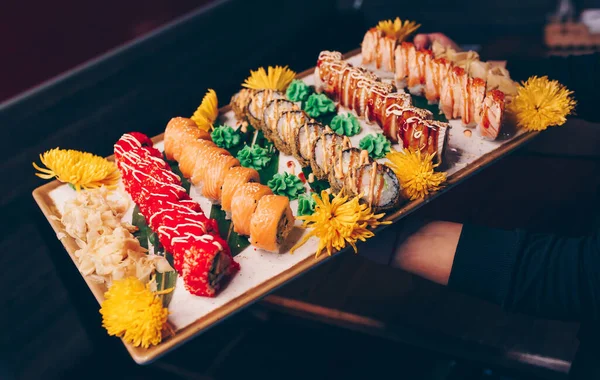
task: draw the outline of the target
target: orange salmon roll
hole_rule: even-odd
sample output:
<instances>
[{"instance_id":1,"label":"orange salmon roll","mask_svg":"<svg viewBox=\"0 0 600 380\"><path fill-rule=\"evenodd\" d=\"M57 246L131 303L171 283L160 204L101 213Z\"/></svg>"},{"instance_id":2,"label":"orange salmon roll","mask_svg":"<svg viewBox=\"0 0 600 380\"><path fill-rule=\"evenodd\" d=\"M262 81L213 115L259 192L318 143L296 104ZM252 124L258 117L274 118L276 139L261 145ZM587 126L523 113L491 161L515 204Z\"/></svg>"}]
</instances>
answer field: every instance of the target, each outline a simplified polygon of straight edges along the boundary
<instances>
[{"instance_id":1,"label":"orange salmon roll","mask_svg":"<svg viewBox=\"0 0 600 380\"><path fill-rule=\"evenodd\" d=\"M250 236L250 221L260 199L264 196L273 194L269 187L258 183L247 183L240 186L233 196L231 202L231 215L235 233L242 235Z\"/></svg>"},{"instance_id":2,"label":"orange salmon roll","mask_svg":"<svg viewBox=\"0 0 600 380\"><path fill-rule=\"evenodd\" d=\"M259 201L255 211L251 218L250 225L250 240L251 244L258 248L273 252L279 252L280 247L288 236L294 225L294 219L288 198L284 196L274 195L265 195Z\"/></svg>"},{"instance_id":3,"label":"orange salmon roll","mask_svg":"<svg viewBox=\"0 0 600 380\"><path fill-rule=\"evenodd\" d=\"M177 117L171 119L167 125L164 136L164 149L167 159L174 160L172 159L179 160L179 156L184 145L188 141L200 139L207 140L212 140L209 133L198 128L195 122L189 118Z\"/></svg>"},{"instance_id":4,"label":"orange salmon roll","mask_svg":"<svg viewBox=\"0 0 600 380\"><path fill-rule=\"evenodd\" d=\"M216 148L216 145L212 141L208 140L194 140L186 143L181 152L179 162L179 168L185 178L190 178L193 172L199 155L203 155L209 148Z\"/></svg>"},{"instance_id":5,"label":"orange salmon roll","mask_svg":"<svg viewBox=\"0 0 600 380\"><path fill-rule=\"evenodd\" d=\"M203 184L202 187L202 194L216 204L221 202L221 189L226 175L231 168L240 166L240 162L234 157L230 155L217 155L207 162L206 169L201 180Z\"/></svg>"},{"instance_id":6,"label":"orange salmon roll","mask_svg":"<svg viewBox=\"0 0 600 380\"><path fill-rule=\"evenodd\" d=\"M208 163L213 160L216 156L221 155L226 155L231 156L227 150L220 148L215 145L214 147L209 147L201 152L203 153L196 156L196 162L193 169L192 174L190 178L191 183L195 186L201 186L203 182L204 178L204 174L208 166Z\"/></svg>"},{"instance_id":7,"label":"orange salmon roll","mask_svg":"<svg viewBox=\"0 0 600 380\"><path fill-rule=\"evenodd\" d=\"M227 173L223 182L221 193L221 208L228 213L231 211L231 202L235 192L242 184L254 182L260 182L259 173L254 169L240 166L231 168Z\"/></svg>"}]
</instances>

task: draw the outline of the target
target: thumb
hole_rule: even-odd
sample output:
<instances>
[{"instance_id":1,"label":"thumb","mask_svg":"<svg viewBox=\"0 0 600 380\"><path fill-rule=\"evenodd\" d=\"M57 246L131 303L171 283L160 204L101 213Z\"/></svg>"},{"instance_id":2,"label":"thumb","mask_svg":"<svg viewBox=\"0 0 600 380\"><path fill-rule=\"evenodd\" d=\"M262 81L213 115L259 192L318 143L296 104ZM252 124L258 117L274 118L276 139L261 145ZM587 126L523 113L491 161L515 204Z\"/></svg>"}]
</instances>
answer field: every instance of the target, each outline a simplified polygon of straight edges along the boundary
<instances>
[{"instance_id":1,"label":"thumb","mask_svg":"<svg viewBox=\"0 0 600 380\"><path fill-rule=\"evenodd\" d=\"M436 41L442 45L442 46L451 48L455 50L458 50L458 45L451 39L444 34L442 33L433 33L429 35L429 37L431 42Z\"/></svg>"},{"instance_id":2,"label":"thumb","mask_svg":"<svg viewBox=\"0 0 600 380\"><path fill-rule=\"evenodd\" d=\"M427 47L428 47L430 40L428 35L426 34L417 34L414 38L413 42L414 44L417 49L423 49Z\"/></svg>"}]
</instances>

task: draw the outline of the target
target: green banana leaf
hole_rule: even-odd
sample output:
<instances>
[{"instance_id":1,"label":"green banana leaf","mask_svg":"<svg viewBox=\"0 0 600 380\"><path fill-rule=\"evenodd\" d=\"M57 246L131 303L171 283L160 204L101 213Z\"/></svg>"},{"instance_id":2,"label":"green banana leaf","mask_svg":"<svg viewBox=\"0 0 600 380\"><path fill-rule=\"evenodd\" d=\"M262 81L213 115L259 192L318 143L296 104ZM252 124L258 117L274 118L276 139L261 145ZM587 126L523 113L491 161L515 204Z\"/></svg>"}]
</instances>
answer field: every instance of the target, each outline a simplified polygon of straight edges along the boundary
<instances>
[{"instance_id":1,"label":"green banana leaf","mask_svg":"<svg viewBox=\"0 0 600 380\"><path fill-rule=\"evenodd\" d=\"M426 109L432 112L434 120L437 120L442 122L446 122L448 121L443 113L441 113L439 108L437 104L429 104L426 98L421 96L417 96L411 95L412 101L413 106L419 108Z\"/></svg>"},{"instance_id":2,"label":"green banana leaf","mask_svg":"<svg viewBox=\"0 0 600 380\"><path fill-rule=\"evenodd\" d=\"M310 166L302 167L302 171L312 191L317 192L315 193L320 194L322 190L325 190L331 187L327 180L320 180L315 178L315 179L312 183L308 181L310 174L312 174L312 170Z\"/></svg>"},{"instance_id":3,"label":"green banana leaf","mask_svg":"<svg viewBox=\"0 0 600 380\"><path fill-rule=\"evenodd\" d=\"M173 265L173 259L171 254L166 252L164 248L160 243L158 236L149 226L140 211L139 207L136 205L133 212L132 224L139 229L134 234L142 246L148 250L148 254L153 254L165 257L172 267ZM166 290L175 288L177 280L177 273L174 271L169 271L164 273L156 273L155 276L158 291ZM171 292L161 295L163 306L167 308L172 298L173 292L172 290Z\"/></svg>"}]
</instances>

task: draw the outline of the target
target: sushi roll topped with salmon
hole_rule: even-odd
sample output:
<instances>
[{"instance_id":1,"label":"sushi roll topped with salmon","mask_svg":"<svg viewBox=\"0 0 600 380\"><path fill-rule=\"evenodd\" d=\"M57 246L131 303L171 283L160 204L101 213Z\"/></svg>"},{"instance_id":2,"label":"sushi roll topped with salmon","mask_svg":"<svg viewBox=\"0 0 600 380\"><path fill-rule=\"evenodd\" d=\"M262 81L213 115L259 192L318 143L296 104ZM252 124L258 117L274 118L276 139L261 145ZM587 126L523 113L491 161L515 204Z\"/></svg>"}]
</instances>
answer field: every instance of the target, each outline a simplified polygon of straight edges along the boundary
<instances>
[{"instance_id":1,"label":"sushi roll topped with salmon","mask_svg":"<svg viewBox=\"0 0 600 380\"><path fill-rule=\"evenodd\" d=\"M250 223L250 240L251 244L260 249L272 252L279 252L281 246L285 241L290 232L294 226L294 218L290 206L289 200L286 196L272 195L264 195L258 202L256 209L251 218Z\"/></svg>"}]
</instances>

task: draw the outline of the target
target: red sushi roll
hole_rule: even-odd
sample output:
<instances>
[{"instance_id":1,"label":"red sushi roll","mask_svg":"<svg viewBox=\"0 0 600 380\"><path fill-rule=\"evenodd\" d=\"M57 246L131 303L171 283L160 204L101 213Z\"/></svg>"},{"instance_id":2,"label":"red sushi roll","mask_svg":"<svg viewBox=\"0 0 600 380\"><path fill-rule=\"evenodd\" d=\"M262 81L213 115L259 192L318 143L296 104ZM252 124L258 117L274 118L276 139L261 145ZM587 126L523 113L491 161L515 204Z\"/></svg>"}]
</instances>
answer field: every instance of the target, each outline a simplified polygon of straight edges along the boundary
<instances>
[{"instance_id":1,"label":"red sushi roll","mask_svg":"<svg viewBox=\"0 0 600 380\"><path fill-rule=\"evenodd\" d=\"M206 217L204 214L196 212L184 212L174 209L162 211L161 225L157 229L159 239L164 248L173 255L175 263L175 269L181 273L181 269L177 262L181 263L182 256L184 251L177 247L181 244L185 244L196 241L213 241L218 232L218 228L215 221Z\"/></svg>"},{"instance_id":2,"label":"red sushi roll","mask_svg":"<svg viewBox=\"0 0 600 380\"><path fill-rule=\"evenodd\" d=\"M171 171L168 165L162 158L162 154L152 146L151 140L141 133L124 134L115 145L115 155L125 188L139 207L140 211L153 231L157 233L161 244L172 255L175 269L183 276L186 288L193 294L205 296L214 296L226 277L238 270L239 266L233 259L226 242L218 236L219 232L216 220L206 217L197 203L191 200L181 184L181 178Z\"/></svg>"},{"instance_id":3,"label":"red sushi roll","mask_svg":"<svg viewBox=\"0 0 600 380\"><path fill-rule=\"evenodd\" d=\"M117 161L123 160L124 156L128 156L128 161L132 161L131 159L142 152L147 153L156 158L162 158L162 154L158 149L154 148L151 140L146 136L138 132L132 132L123 135L119 141L118 140L114 147L114 151ZM132 152L136 152L133 157L126 154ZM134 160L138 161L139 159Z\"/></svg>"},{"instance_id":4,"label":"red sushi roll","mask_svg":"<svg viewBox=\"0 0 600 380\"><path fill-rule=\"evenodd\" d=\"M319 56L315 73L315 87L318 93L324 92L328 97L341 102L340 98L341 94L342 82L344 78L344 73L347 73L347 68L352 66L343 60L341 53L337 52L322 51Z\"/></svg>"},{"instance_id":5,"label":"red sushi roll","mask_svg":"<svg viewBox=\"0 0 600 380\"><path fill-rule=\"evenodd\" d=\"M143 215L147 216L147 221L150 227L155 230L163 224L163 218L173 218L170 214L172 210L182 213L188 213L193 212L198 213L202 213L202 211L199 204L192 200L180 200L168 195L166 197L160 196L150 198L150 200L140 204L140 210Z\"/></svg>"},{"instance_id":6,"label":"red sushi roll","mask_svg":"<svg viewBox=\"0 0 600 380\"><path fill-rule=\"evenodd\" d=\"M380 115L382 115L386 100L388 96L393 90L393 86L389 85L386 88L384 84L383 86L373 86L371 90L367 96L367 102L366 100L364 119L369 123L377 122L378 124L380 121Z\"/></svg>"},{"instance_id":7,"label":"red sushi roll","mask_svg":"<svg viewBox=\"0 0 600 380\"><path fill-rule=\"evenodd\" d=\"M171 171L169 167L165 167L166 163L161 159L148 155L144 156L145 161L137 164L137 168L141 171L156 179L156 182L164 182L177 184L181 184L181 178L173 172Z\"/></svg>"},{"instance_id":8,"label":"red sushi roll","mask_svg":"<svg viewBox=\"0 0 600 380\"><path fill-rule=\"evenodd\" d=\"M154 181L149 178L151 177L145 177L142 182L136 182L129 186L128 192L136 204L142 203L149 197L153 197L163 195L167 195L171 197L174 197L179 200L184 199L190 199L185 189L179 184L160 181Z\"/></svg>"},{"instance_id":9,"label":"red sushi roll","mask_svg":"<svg viewBox=\"0 0 600 380\"><path fill-rule=\"evenodd\" d=\"M425 152L439 152L444 150L442 145L447 142L447 138L440 138L443 134L437 133L438 125L434 131L417 124L418 121L430 121L434 115L429 111L412 107L412 101L409 94L395 91L394 85L384 83L372 73L343 61L340 53L336 52L323 51L319 56L315 73L315 80L317 91L324 92L333 99L339 100L340 104L354 111L357 116L369 123L376 122L383 130L383 134L394 143L402 141L405 147L416 147ZM443 91L439 87L442 81L441 75L450 69L450 64L444 60L435 60L431 50L417 50L413 43L403 42L395 48L393 63L396 68L396 87L405 87L408 81L409 90L415 94L423 92L429 77L428 99L433 102ZM451 116L454 110L453 86L447 86L448 103L440 102L441 108L445 110L444 106L449 106L447 113ZM464 109L473 114L474 108L467 104ZM464 104L457 101L457 106ZM438 124L441 129L445 124ZM413 131L419 138L414 138Z\"/></svg>"},{"instance_id":10,"label":"red sushi roll","mask_svg":"<svg viewBox=\"0 0 600 380\"><path fill-rule=\"evenodd\" d=\"M398 130L397 128L398 141L402 142L404 148L412 147L414 148L415 143L413 140L413 133L415 129L421 121L434 119L431 112L426 110L412 107L409 107L404 110L398 120Z\"/></svg>"},{"instance_id":11,"label":"red sushi roll","mask_svg":"<svg viewBox=\"0 0 600 380\"><path fill-rule=\"evenodd\" d=\"M151 139L146 135L142 133L133 131L134 132L130 132L127 134L134 138L142 145L139 146L148 147L153 147L153 143Z\"/></svg>"},{"instance_id":12,"label":"red sushi roll","mask_svg":"<svg viewBox=\"0 0 600 380\"><path fill-rule=\"evenodd\" d=\"M401 116L406 109L412 109L410 95L403 93L393 93L387 95L383 104L380 110L380 115L377 119L380 126L382 127L384 135L394 143L398 141L398 130L401 126Z\"/></svg>"},{"instance_id":13,"label":"red sushi roll","mask_svg":"<svg viewBox=\"0 0 600 380\"><path fill-rule=\"evenodd\" d=\"M230 277L239 270L239 265L234 260L224 240L218 237L214 237L213 241L196 241L185 244L180 244L175 248L183 250L182 254L183 260L181 270L186 290L192 294L199 296L214 297L226 279Z\"/></svg>"}]
</instances>

